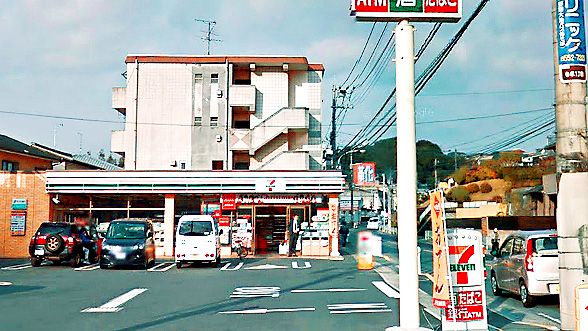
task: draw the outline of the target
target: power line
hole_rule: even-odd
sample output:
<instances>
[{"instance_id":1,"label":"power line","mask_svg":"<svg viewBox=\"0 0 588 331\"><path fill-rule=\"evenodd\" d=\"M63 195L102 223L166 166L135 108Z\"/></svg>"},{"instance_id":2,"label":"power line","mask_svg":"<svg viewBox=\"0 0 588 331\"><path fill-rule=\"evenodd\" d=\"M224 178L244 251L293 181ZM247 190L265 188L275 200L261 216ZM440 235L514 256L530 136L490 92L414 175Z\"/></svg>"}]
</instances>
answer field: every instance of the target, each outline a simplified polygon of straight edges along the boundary
<instances>
[{"instance_id":1,"label":"power line","mask_svg":"<svg viewBox=\"0 0 588 331\"><path fill-rule=\"evenodd\" d=\"M362 59L366 49L368 45L376 25L375 21L372 26L363 48L359 57L355 62L351 70L341 85L345 85L351 76L353 72Z\"/></svg>"},{"instance_id":2,"label":"power line","mask_svg":"<svg viewBox=\"0 0 588 331\"><path fill-rule=\"evenodd\" d=\"M360 78L368 67L368 66L376 52L381 42L386 30L388 26L388 21L384 26L380 35L369 57L360 73L357 75L355 77L344 89L347 90L352 86L354 85L356 81Z\"/></svg>"},{"instance_id":3,"label":"power line","mask_svg":"<svg viewBox=\"0 0 588 331\"><path fill-rule=\"evenodd\" d=\"M551 92L555 90L552 88L540 88L536 89L530 89L508 90L484 91L459 92L441 93L433 94L429 94L419 95L419 97L434 97L455 96L474 96L485 95L508 94L524 93L537 92L547 92L547 91Z\"/></svg>"}]
</instances>

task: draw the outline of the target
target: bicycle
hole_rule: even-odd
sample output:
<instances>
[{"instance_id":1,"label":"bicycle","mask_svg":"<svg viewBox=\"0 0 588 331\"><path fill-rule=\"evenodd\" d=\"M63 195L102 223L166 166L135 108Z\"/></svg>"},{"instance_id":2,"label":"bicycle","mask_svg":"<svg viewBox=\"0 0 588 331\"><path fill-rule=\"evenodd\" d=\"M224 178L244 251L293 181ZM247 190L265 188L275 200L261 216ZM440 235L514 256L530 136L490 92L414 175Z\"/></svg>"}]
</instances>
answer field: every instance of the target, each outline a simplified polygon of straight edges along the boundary
<instances>
[{"instance_id":1,"label":"bicycle","mask_svg":"<svg viewBox=\"0 0 588 331\"><path fill-rule=\"evenodd\" d=\"M235 240L234 250L237 254L238 255L240 260L241 260L248 255L248 248L242 245L242 241L241 240L237 240L236 242Z\"/></svg>"}]
</instances>

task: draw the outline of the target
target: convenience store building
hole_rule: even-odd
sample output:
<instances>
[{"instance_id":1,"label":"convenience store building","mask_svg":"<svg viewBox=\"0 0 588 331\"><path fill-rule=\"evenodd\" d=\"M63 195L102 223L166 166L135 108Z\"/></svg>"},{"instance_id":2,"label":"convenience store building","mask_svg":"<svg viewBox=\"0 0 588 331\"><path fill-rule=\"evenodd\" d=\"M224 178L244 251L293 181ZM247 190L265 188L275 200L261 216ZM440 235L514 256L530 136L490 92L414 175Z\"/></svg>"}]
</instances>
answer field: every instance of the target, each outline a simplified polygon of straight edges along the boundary
<instances>
[{"instance_id":1,"label":"convenience store building","mask_svg":"<svg viewBox=\"0 0 588 331\"><path fill-rule=\"evenodd\" d=\"M180 217L189 214L210 214L217 220L219 228L224 230L221 239L224 254L230 253L230 243L233 238L241 236L247 237L253 254L273 254L282 252L287 245L289 223L296 214L300 218L303 231L300 248L303 255L339 255L339 194L343 192L344 178L340 172L332 171L48 171L46 189L54 202L52 219L58 221L73 221L80 218L86 218L96 223L106 223L119 218L147 218L153 221L156 231L160 230L157 252L159 256L173 256L175 228Z\"/></svg>"}]
</instances>

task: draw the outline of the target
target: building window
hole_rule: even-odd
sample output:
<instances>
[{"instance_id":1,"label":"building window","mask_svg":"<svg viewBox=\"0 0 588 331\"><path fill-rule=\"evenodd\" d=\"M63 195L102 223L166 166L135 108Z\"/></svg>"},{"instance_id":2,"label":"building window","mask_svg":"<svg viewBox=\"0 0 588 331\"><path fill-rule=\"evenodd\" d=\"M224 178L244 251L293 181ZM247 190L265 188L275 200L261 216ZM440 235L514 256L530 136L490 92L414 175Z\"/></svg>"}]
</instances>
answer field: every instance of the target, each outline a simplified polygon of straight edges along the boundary
<instances>
[{"instance_id":1,"label":"building window","mask_svg":"<svg viewBox=\"0 0 588 331\"><path fill-rule=\"evenodd\" d=\"M194 81L197 83L201 83L201 82L203 78L202 74L194 74Z\"/></svg>"},{"instance_id":2,"label":"building window","mask_svg":"<svg viewBox=\"0 0 588 331\"><path fill-rule=\"evenodd\" d=\"M245 162L235 162L234 166L234 170L249 170L249 163Z\"/></svg>"},{"instance_id":3,"label":"building window","mask_svg":"<svg viewBox=\"0 0 588 331\"><path fill-rule=\"evenodd\" d=\"M214 84L219 82L219 77L218 73L214 73L212 74L211 75L211 84Z\"/></svg>"},{"instance_id":4,"label":"building window","mask_svg":"<svg viewBox=\"0 0 588 331\"><path fill-rule=\"evenodd\" d=\"M181 170L185 170L186 168L186 162L180 162L180 168Z\"/></svg>"},{"instance_id":5,"label":"building window","mask_svg":"<svg viewBox=\"0 0 588 331\"><path fill-rule=\"evenodd\" d=\"M194 120L194 126L202 126L202 117L195 117Z\"/></svg>"},{"instance_id":6,"label":"building window","mask_svg":"<svg viewBox=\"0 0 588 331\"><path fill-rule=\"evenodd\" d=\"M10 172L18 171L18 166L20 165L16 162L14 162L3 160L2 163L2 170L5 171L12 171Z\"/></svg>"},{"instance_id":7,"label":"building window","mask_svg":"<svg viewBox=\"0 0 588 331\"><path fill-rule=\"evenodd\" d=\"M212 163L212 170L223 170L224 166L224 162L221 160L213 160Z\"/></svg>"},{"instance_id":8,"label":"building window","mask_svg":"<svg viewBox=\"0 0 588 331\"><path fill-rule=\"evenodd\" d=\"M213 127L217 127L218 125L218 117L211 117L210 121L211 119L210 126Z\"/></svg>"}]
</instances>

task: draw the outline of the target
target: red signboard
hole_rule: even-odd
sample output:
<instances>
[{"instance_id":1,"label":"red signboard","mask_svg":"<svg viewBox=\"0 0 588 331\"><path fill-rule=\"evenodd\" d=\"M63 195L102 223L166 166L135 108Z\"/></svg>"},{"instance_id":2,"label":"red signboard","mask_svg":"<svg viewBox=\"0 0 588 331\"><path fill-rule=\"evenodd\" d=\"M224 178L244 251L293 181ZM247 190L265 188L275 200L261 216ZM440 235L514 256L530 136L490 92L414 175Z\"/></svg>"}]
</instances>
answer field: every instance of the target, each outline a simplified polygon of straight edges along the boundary
<instances>
[{"instance_id":1,"label":"red signboard","mask_svg":"<svg viewBox=\"0 0 588 331\"><path fill-rule=\"evenodd\" d=\"M218 218L218 226L221 227L229 227L230 225L230 218L225 216Z\"/></svg>"},{"instance_id":2,"label":"red signboard","mask_svg":"<svg viewBox=\"0 0 588 331\"><path fill-rule=\"evenodd\" d=\"M368 0L370 1L355 0L355 10L359 12L388 12L389 8L388 4L388 0Z\"/></svg>"},{"instance_id":3,"label":"red signboard","mask_svg":"<svg viewBox=\"0 0 588 331\"><path fill-rule=\"evenodd\" d=\"M463 322L480 320L484 319L484 305L473 305L471 306L459 306L454 309L450 307L450 308L445 309L446 313L446 319L449 321Z\"/></svg>"},{"instance_id":4,"label":"red signboard","mask_svg":"<svg viewBox=\"0 0 588 331\"><path fill-rule=\"evenodd\" d=\"M459 13L459 0L424 0L424 13Z\"/></svg>"},{"instance_id":5,"label":"red signboard","mask_svg":"<svg viewBox=\"0 0 588 331\"><path fill-rule=\"evenodd\" d=\"M221 210L215 210L213 213L212 217L214 218L218 218L222 216L222 214Z\"/></svg>"},{"instance_id":6,"label":"red signboard","mask_svg":"<svg viewBox=\"0 0 588 331\"><path fill-rule=\"evenodd\" d=\"M354 184L358 186L372 186L376 185L376 164L373 162L364 162L362 163L358 163L353 165Z\"/></svg>"},{"instance_id":7,"label":"red signboard","mask_svg":"<svg viewBox=\"0 0 588 331\"><path fill-rule=\"evenodd\" d=\"M400 21L405 20L427 22L456 22L462 17L462 12L463 0L351 0L351 15L356 17L357 20L364 21Z\"/></svg>"},{"instance_id":8,"label":"red signboard","mask_svg":"<svg viewBox=\"0 0 588 331\"><path fill-rule=\"evenodd\" d=\"M236 194L223 194L221 198L222 210L236 210Z\"/></svg>"}]
</instances>

